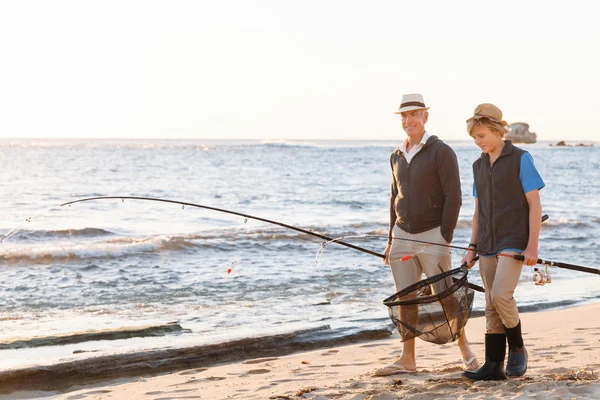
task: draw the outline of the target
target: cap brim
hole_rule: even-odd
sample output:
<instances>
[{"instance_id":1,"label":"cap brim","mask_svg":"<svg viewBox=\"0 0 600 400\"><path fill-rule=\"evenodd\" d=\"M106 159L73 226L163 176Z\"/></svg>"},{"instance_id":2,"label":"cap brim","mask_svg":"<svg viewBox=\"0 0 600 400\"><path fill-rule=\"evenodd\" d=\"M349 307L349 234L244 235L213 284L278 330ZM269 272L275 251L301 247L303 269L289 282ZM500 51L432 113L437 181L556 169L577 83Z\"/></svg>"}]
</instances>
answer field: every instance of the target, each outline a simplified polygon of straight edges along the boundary
<instances>
[{"instance_id":1,"label":"cap brim","mask_svg":"<svg viewBox=\"0 0 600 400\"><path fill-rule=\"evenodd\" d=\"M396 114L402 114L400 113L416 110L429 110L430 107L429 107L409 106L407 107L401 108L397 111L393 113Z\"/></svg>"}]
</instances>

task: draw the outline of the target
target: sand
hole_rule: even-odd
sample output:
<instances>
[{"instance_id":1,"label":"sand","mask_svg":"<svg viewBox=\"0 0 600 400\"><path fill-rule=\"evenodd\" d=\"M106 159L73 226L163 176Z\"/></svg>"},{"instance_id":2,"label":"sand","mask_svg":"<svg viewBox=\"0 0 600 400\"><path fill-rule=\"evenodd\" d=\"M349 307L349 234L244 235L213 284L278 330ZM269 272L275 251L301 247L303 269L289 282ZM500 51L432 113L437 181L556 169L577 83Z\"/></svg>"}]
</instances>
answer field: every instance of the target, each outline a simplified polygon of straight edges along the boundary
<instances>
[{"instance_id":1,"label":"sand","mask_svg":"<svg viewBox=\"0 0 600 400\"><path fill-rule=\"evenodd\" d=\"M106 399L147 400L204 399L350 399L355 400L424 399L600 399L600 304L590 304L566 309L521 314L525 340L529 353L529 370L524 377L497 382L471 382L461 378L462 365L456 344L436 345L417 340L418 372L385 377L373 376L374 370L395 360L400 353L401 346L397 332L388 339L273 358L257 359L203 369L187 370L159 376L130 378L84 387L74 387L67 393L23 392L0 396L0 400L34 398L102 400ZM483 363L484 347L485 318L472 318L467 325L467 334L474 350Z\"/></svg>"}]
</instances>

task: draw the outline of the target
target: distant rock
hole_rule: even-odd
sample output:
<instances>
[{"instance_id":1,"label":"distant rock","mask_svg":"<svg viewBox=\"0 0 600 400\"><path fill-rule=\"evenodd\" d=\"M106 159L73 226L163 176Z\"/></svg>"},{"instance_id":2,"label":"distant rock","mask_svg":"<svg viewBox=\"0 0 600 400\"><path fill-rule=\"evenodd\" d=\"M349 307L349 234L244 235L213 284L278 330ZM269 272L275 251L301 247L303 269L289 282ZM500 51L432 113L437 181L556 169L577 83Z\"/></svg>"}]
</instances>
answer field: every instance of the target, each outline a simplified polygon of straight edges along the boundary
<instances>
[{"instance_id":1,"label":"distant rock","mask_svg":"<svg viewBox=\"0 0 600 400\"><path fill-rule=\"evenodd\" d=\"M506 135L506 139L508 139L515 143L536 143L537 137L536 133L529 131L529 124L520 122L516 123L509 124L510 132Z\"/></svg>"},{"instance_id":2,"label":"distant rock","mask_svg":"<svg viewBox=\"0 0 600 400\"><path fill-rule=\"evenodd\" d=\"M587 144L583 143L579 143L573 146L573 145L566 144L565 141L559 141L554 145L550 144L550 146L563 147L592 147L595 145L592 143Z\"/></svg>"}]
</instances>

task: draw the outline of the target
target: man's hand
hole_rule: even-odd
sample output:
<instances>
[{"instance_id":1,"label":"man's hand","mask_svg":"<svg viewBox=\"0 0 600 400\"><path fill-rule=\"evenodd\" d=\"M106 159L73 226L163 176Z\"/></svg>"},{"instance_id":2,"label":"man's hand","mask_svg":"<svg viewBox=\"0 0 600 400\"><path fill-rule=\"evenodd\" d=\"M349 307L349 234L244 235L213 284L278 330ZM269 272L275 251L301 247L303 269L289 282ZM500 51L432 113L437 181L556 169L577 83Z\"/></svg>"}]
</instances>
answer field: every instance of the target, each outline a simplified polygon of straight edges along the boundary
<instances>
[{"instance_id":1,"label":"man's hand","mask_svg":"<svg viewBox=\"0 0 600 400\"><path fill-rule=\"evenodd\" d=\"M385 249L384 252L384 265L390 265L389 258L390 253L391 249L391 244L388 244Z\"/></svg>"}]
</instances>

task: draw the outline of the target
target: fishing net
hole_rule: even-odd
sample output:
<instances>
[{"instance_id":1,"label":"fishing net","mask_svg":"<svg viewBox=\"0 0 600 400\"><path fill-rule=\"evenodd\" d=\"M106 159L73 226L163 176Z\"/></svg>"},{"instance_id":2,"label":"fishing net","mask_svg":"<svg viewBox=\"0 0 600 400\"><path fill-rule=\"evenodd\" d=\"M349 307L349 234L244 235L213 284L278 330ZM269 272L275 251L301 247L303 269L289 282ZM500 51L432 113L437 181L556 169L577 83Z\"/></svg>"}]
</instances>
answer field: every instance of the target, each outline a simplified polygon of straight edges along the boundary
<instances>
[{"instance_id":1,"label":"fishing net","mask_svg":"<svg viewBox=\"0 0 600 400\"><path fill-rule=\"evenodd\" d=\"M425 341L440 344L444 344L458 339L470 316L474 297L474 292L469 286L467 278L468 270L464 266L431 277L416 283L387 298L383 302L388 308L390 317L400 334L402 342L418 337Z\"/></svg>"}]
</instances>

